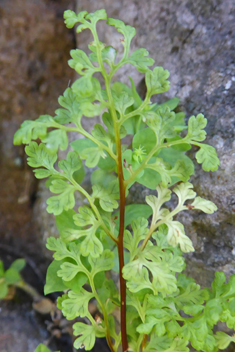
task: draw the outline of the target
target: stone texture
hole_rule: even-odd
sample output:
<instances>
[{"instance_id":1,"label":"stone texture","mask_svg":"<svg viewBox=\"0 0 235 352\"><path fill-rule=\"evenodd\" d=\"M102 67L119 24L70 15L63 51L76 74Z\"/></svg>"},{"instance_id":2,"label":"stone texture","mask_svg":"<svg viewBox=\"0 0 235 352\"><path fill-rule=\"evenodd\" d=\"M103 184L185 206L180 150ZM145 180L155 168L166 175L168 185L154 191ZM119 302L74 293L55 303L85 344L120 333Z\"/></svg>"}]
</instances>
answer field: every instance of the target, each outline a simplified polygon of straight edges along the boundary
<instances>
[{"instance_id":1,"label":"stone texture","mask_svg":"<svg viewBox=\"0 0 235 352\"><path fill-rule=\"evenodd\" d=\"M6 269L15 258L24 257L29 264L23 274L26 281L38 289L42 294L48 260L44 257L46 250L42 238L45 231L37 225L42 222L41 215L44 211L35 213L35 205L38 201L38 183L35 179L31 170L27 165L23 146L14 147L12 143L14 133L25 119L36 119L40 114L53 113L58 106L57 98L66 88L73 74L72 70L67 66L70 50L76 45L73 31L66 30L63 21L63 10L73 6L73 1L65 0L58 1L50 0L0 0L0 20L1 24L0 39L0 137L0 257L4 262ZM0 315L0 351L33 352L38 344L48 337L44 320L41 326L36 322L28 296L25 303L20 300L7 304L1 302ZM54 227L54 220L50 220ZM30 271L29 266L35 269ZM59 349L54 346L53 350ZM48 221L46 225L48 229Z\"/></svg>"},{"instance_id":2,"label":"stone texture","mask_svg":"<svg viewBox=\"0 0 235 352\"><path fill-rule=\"evenodd\" d=\"M137 1L123 0L116 2L109 0L100 0L88 2L84 0L77 0L77 11L84 10L91 12L101 8L106 8L109 17L119 18L137 29L137 34L132 43L133 50L144 46L150 52L150 56L155 59L155 65L162 66L170 71L171 89L166 93L155 97L156 101L161 102L178 95L181 101L180 109L186 112L187 117L202 112L208 120L207 131L208 135L207 142L216 147L221 163L219 170L213 173L204 173L200 166L196 166L196 174L192 179L198 194L215 202L218 207L218 212L210 216L195 212L182 214L178 218L184 222L187 232L191 237L195 245L196 250L194 254L188 256L188 261L191 265L189 271L201 284L206 285L210 284L215 270L223 270L228 276L235 272L234 266L235 252L234 240L235 210L235 158L234 126L235 122L234 112L235 102L235 54L234 50L235 28L235 4L233 0L198 0L194 1L182 0L157 0ZM124 66L118 73L117 78L126 83L130 74L137 85L143 97L145 93L145 86L143 76L130 66ZM99 30L101 40L107 43L112 43L115 47L120 48L120 35L101 24ZM78 43L80 48L84 49L90 39L87 32L78 35ZM140 186L138 192L134 191L133 198L137 192L139 201L145 197L145 191ZM193 159L195 149L190 154Z\"/></svg>"},{"instance_id":3,"label":"stone texture","mask_svg":"<svg viewBox=\"0 0 235 352\"><path fill-rule=\"evenodd\" d=\"M4 303L1 303L1 313L0 326L1 330L0 337L0 351L3 352L13 351L22 352L33 352L37 346L48 338L48 334L40 325L37 320L34 313L30 308L29 304L19 305L19 303L12 303L8 304Z\"/></svg>"},{"instance_id":4,"label":"stone texture","mask_svg":"<svg viewBox=\"0 0 235 352\"><path fill-rule=\"evenodd\" d=\"M66 30L63 21L63 11L74 3L67 0L60 1L28 0L23 2L19 0L0 1L1 30L0 37L0 67L1 71L0 84L0 147L1 153L0 164L1 168L0 179L1 184L0 197L0 241L16 247L20 255L29 254L40 260L41 254L36 244L40 245L40 237L38 233L37 223L41 223L40 213L35 217L33 211L37 197L38 182L34 178L32 171L27 165L23 146L17 147L12 146L13 135L23 121L27 119L35 119L41 114L49 113L53 114L58 105L58 96L63 93L72 77L73 73L67 64L70 49L74 47L75 43L73 31Z\"/></svg>"}]
</instances>

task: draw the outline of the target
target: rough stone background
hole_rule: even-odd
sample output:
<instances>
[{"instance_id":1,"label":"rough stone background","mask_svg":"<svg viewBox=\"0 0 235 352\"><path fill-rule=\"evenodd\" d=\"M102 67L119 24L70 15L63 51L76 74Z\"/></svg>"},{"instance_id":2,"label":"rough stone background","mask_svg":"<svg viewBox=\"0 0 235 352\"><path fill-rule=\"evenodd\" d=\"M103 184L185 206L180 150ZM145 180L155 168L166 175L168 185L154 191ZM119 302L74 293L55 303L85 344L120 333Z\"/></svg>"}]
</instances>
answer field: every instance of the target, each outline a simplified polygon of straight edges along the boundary
<instances>
[{"instance_id":1,"label":"rough stone background","mask_svg":"<svg viewBox=\"0 0 235 352\"><path fill-rule=\"evenodd\" d=\"M16 245L18 252L26 252L37 256L39 252L36 243L41 242L36 233L35 223L31 220L34 215L34 206L38 196L38 183L34 179L32 172L27 166L25 159L24 147L13 147L12 142L13 135L23 121L27 119L35 119L41 114L49 113L53 114L58 105L57 98L66 88L73 75L72 71L68 66L69 52L75 45L74 32L66 30L63 21L63 11L74 3L67 0L61 1L27 0L23 2L19 0L0 1L1 30L0 41L0 67L1 71L0 82L0 162L1 168L0 179L1 183L0 220L0 231L1 241L12 246ZM37 214L38 219L41 215Z\"/></svg>"},{"instance_id":2,"label":"rough stone background","mask_svg":"<svg viewBox=\"0 0 235 352\"><path fill-rule=\"evenodd\" d=\"M73 77L73 72L67 65L70 49L75 48L75 39L73 31L66 30L63 21L63 11L69 7L73 8L75 2L68 0L55 1L51 0L0 0L0 125L0 258L3 259L6 267L16 258L23 257L27 260L27 266L23 273L26 281L34 286L42 293L48 261L45 257L45 247L43 243L43 236L46 230L54 225L54 220L47 218L46 225L43 221L44 208L40 213L35 211L35 205L39 196L38 187L31 170L27 166L23 147L13 147L12 142L13 135L23 121L27 119L36 119L40 114L51 113L58 107L57 98L66 89L69 81ZM45 323L41 321L39 316L32 311L30 298L25 295L21 296L17 294L14 302L0 302L0 352L33 352L38 344L49 338ZM52 350L58 350L58 346L54 346Z\"/></svg>"},{"instance_id":3,"label":"rough stone background","mask_svg":"<svg viewBox=\"0 0 235 352\"><path fill-rule=\"evenodd\" d=\"M45 213L45 201L47 194L42 184L35 181L31 171L26 165L23 147L12 147L13 134L25 119L33 119L44 113L52 114L58 106L57 98L66 88L74 73L67 66L69 50L76 45L73 32L66 29L63 23L62 14L66 8L72 9L76 6L78 11L85 9L90 12L105 7L109 17L118 18L137 28L137 34L132 43L132 50L142 47L147 48L158 66L162 66L170 71L171 90L163 95L156 97L156 101L163 101L176 95L181 99L180 107L188 116L203 112L208 120L207 130L208 134L207 142L217 148L221 164L220 170L213 173L204 173L199 165L196 169L196 175L192 180L199 195L215 202L219 210L213 216L187 213L179 217L186 225L187 232L195 244L196 252L187 258L190 268L189 273L204 285L210 285L215 270L222 270L228 275L235 273L235 241L234 237L235 213L235 145L234 136L235 118L234 114L235 102L235 4L234 0L107 0L0 0L0 20L1 24L0 41L0 156L0 255L7 263L19 256L27 257L35 269L35 273L27 276L27 280L39 287L40 275L45 273L45 259L47 255L43 245L44 237L56 232L53 218ZM25 331L19 331L25 336L19 344L19 332L9 321L17 319L21 325L30 315L10 311L7 315L5 303L0 314L0 337L6 352L10 350L32 352L32 347L44 338L44 334L32 333L30 323L25 325ZM132 76L143 97L145 92L143 76L127 65L116 77L124 82L128 82L128 75ZM102 24L99 29L101 40L120 48L120 36ZM86 31L77 37L77 45L84 50L90 39ZM16 345L6 345L6 323L14 336L10 338ZM138 202L146 196L142 187L133 193L138 194ZM34 336L29 340L28 335Z\"/></svg>"},{"instance_id":4,"label":"rough stone background","mask_svg":"<svg viewBox=\"0 0 235 352\"><path fill-rule=\"evenodd\" d=\"M175 96L180 98L180 109L185 112L187 117L202 112L208 120L207 130L208 136L206 142L214 146L217 150L221 163L219 170L213 173L206 173L198 165L192 181L198 194L213 201L218 207L217 213L210 216L199 213L186 213L178 217L186 226L187 232L193 240L196 250L193 255L187 256L190 264L190 273L204 285L210 284L215 270L223 270L228 276L235 272L235 142L234 137L235 115L235 51L234 47L235 35L235 2L231 0L155 0L137 1L123 0L119 1L103 0L90 1L82 0L77 0L77 11L86 9L89 13L101 8L106 8L109 17L118 18L131 25L137 29L137 34L132 43L132 50L145 46L155 61L155 65L162 66L170 71L171 90L156 97L156 101L164 101ZM139 92L144 96L145 90L143 76L131 66L124 66L117 78L127 83L130 74L139 88ZM120 48L120 35L105 26L100 26L100 39L106 43L113 43ZM78 35L79 48L85 49L90 36L86 32ZM138 200L144 199L145 192L139 187ZM194 149L190 155L194 157Z\"/></svg>"}]
</instances>

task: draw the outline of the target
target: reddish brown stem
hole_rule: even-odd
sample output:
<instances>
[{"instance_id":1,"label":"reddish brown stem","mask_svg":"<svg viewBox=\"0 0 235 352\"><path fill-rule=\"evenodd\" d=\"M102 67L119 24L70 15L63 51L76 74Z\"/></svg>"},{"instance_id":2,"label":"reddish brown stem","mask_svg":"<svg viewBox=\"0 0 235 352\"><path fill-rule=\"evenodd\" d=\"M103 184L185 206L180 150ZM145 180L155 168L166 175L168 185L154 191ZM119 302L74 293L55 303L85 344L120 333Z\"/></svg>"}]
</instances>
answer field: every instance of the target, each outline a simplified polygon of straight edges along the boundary
<instances>
[{"instance_id":1,"label":"reddish brown stem","mask_svg":"<svg viewBox=\"0 0 235 352\"><path fill-rule=\"evenodd\" d=\"M118 119L114 105L113 99L110 86L111 82L111 77L107 76L104 68L100 53L100 58L101 66L104 72L103 75L105 80L105 84L109 102L110 102L110 109L113 121L115 133L115 137L117 156L117 162L119 187L120 201L120 219L118 240L117 242L119 261L119 272L120 284L121 306L121 326L122 344L122 348L123 352L125 352L128 350L128 346L126 330L126 282L122 275L122 270L124 266L124 252L123 241L124 231L125 209L125 205L126 187L124 182L122 162L122 150L120 134L119 127L117 124Z\"/></svg>"},{"instance_id":2,"label":"reddish brown stem","mask_svg":"<svg viewBox=\"0 0 235 352\"><path fill-rule=\"evenodd\" d=\"M105 81L106 89L108 97L110 104L110 109L115 129L115 137L117 156L117 163L119 184L120 202L120 215L119 234L117 244L118 248L119 260L119 269L120 285L121 307L121 326L122 346L123 352L126 352L128 349L127 335L126 328L126 282L123 277L122 272L124 265L124 250L123 241L124 231L125 209L125 193L126 187L124 182L122 160L121 141L119 128L117 125L118 118L115 109L110 87L111 82L111 78L106 76L106 74L103 74ZM101 57L100 60L102 62Z\"/></svg>"},{"instance_id":3,"label":"reddish brown stem","mask_svg":"<svg viewBox=\"0 0 235 352\"><path fill-rule=\"evenodd\" d=\"M119 264L120 285L121 307L121 326L122 342L123 352L125 352L128 350L128 346L126 330L126 282L123 277L122 272L124 265L124 252L123 241L124 231L125 209L125 190L123 174L122 160L121 151L121 145L119 142L117 146L118 152L118 176L119 180L120 202L120 220L119 231L118 242Z\"/></svg>"},{"instance_id":4,"label":"reddish brown stem","mask_svg":"<svg viewBox=\"0 0 235 352\"><path fill-rule=\"evenodd\" d=\"M145 334L143 338L141 349L141 352L143 352L144 349L146 345L147 339L147 335Z\"/></svg>"}]
</instances>

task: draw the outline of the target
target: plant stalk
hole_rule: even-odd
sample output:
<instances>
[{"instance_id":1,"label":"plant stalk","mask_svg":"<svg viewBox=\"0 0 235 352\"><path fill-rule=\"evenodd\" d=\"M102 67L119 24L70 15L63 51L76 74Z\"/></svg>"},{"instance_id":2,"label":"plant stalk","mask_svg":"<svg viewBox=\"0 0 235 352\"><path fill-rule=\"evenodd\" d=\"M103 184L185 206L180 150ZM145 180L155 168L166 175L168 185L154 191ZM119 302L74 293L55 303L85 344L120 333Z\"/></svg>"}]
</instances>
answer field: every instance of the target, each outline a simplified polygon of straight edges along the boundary
<instances>
[{"instance_id":1,"label":"plant stalk","mask_svg":"<svg viewBox=\"0 0 235 352\"><path fill-rule=\"evenodd\" d=\"M148 337L145 333L144 335L141 347L141 352L143 352L143 351L145 347L147 342L147 337Z\"/></svg>"},{"instance_id":2,"label":"plant stalk","mask_svg":"<svg viewBox=\"0 0 235 352\"><path fill-rule=\"evenodd\" d=\"M30 285L23 281L23 279L20 280L20 281L14 284L14 286L21 289L31 296L33 299L34 300L40 300L44 298L44 297L39 294L36 289L35 289Z\"/></svg>"},{"instance_id":3,"label":"plant stalk","mask_svg":"<svg viewBox=\"0 0 235 352\"><path fill-rule=\"evenodd\" d=\"M92 278L90 278L90 282L92 290L92 291L95 295L95 297L102 310L103 316L104 316L104 320L106 328L106 339L111 351L112 352L116 352L116 350L114 348L111 337L109 327L107 314L104 306L102 302L99 297L95 288L94 282Z\"/></svg>"},{"instance_id":4,"label":"plant stalk","mask_svg":"<svg viewBox=\"0 0 235 352\"><path fill-rule=\"evenodd\" d=\"M115 111L112 97L110 89L110 82L106 79L106 86L107 92L111 107L110 108L114 123L115 129L115 136L117 156L118 158L117 163L119 184L120 202L120 218L119 229L118 242L119 266L120 287L121 309L121 326L122 344L123 352L125 352L128 350L128 346L126 328L126 282L123 277L122 272L124 265L124 248L123 243L124 231L125 209L125 195L126 187L124 181L122 160L121 143L119 128L116 122L117 118L116 111Z\"/></svg>"},{"instance_id":5,"label":"plant stalk","mask_svg":"<svg viewBox=\"0 0 235 352\"><path fill-rule=\"evenodd\" d=\"M119 265L120 284L121 306L121 330L122 336L123 352L126 352L128 348L127 336L126 331L126 282L123 277L122 272L124 265L124 250L123 243L124 231L125 209L125 189L123 175L122 165L121 150L120 153L118 151L118 165L119 163L118 170L119 183L120 195L120 221L119 230L118 243Z\"/></svg>"},{"instance_id":6,"label":"plant stalk","mask_svg":"<svg viewBox=\"0 0 235 352\"><path fill-rule=\"evenodd\" d=\"M92 31L97 47L97 56L101 71L105 81L105 85L109 103L110 103L110 110L113 121L115 132L115 137L117 157L116 162L118 170L119 187L120 199L120 217L119 234L117 243L119 258L119 269L120 285L121 307L121 325L122 347L123 352L126 352L128 349L127 334L126 329L126 282L123 277L122 272L124 265L124 250L123 241L124 231L125 209L125 192L126 188L123 174L122 157L121 145L120 132L120 127L118 123L118 119L111 91L111 79L112 75L109 75L108 76L103 64L98 36L96 31Z\"/></svg>"}]
</instances>

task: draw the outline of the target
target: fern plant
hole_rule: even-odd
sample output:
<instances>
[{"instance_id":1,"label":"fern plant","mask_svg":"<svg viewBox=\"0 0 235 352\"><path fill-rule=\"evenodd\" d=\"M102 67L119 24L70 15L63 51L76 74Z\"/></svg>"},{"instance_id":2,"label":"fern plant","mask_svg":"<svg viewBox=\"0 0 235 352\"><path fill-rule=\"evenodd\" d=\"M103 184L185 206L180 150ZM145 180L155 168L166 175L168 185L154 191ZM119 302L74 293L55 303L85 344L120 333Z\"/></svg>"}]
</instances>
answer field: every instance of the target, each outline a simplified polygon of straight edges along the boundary
<instances>
[{"instance_id":1,"label":"fern plant","mask_svg":"<svg viewBox=\"0 0 235 352\"><path fill-rule=\"evenodd\" d=\"M60 108L55 112L55 116L44 115L33 121L25 121L15 135L14 144L24 143L28 161L38 179L49 178L46 183L53 195L47 201L47 211L55 215L60 237L48 239L47 248L54 252L54 260L48 269L45 293L60 291L66 292L58 300L58 305L67 319L87 318L89 323L78 322L74 323L75 349L92 350L96 337L106 337L111 351L155 352L188 352L190 343L197 351L211 352L226 348L235 338L223 332L214 333L213 328L219 321L225 322L230 329L235 327L235 275L226 283L226 276L220 272L216 273L211 289L203 289L191 278L184 276L185 261L182 254L194 251L193 243L185 233L184 226L174 217L181 211L202 211L211 215L217 208L212 202L197 196L189 179L194 172L194 164L186 154L192 145L197 147L196 160L206 172L217 170L219 163L215 150L212 146L202 143L206 137L205 129L207 121L202 114L190 117L186 126L183 112L173 112L179 101L177 97L162 104L151 103L151 97L169 90L169 72L161 67L149 68L155 63L144 47L130 53L130 43L136 32L134 28L117 19L108 18L104 9L88 14L85 10L78 14L69 10L64 13L66 27L71 28L76 24L78 33L86 29L90 30L94 39L88 46L90 52L89 56L80 49L72 50L69 65L81 76L64 93L59 99ZM130 77L130 86L113 80L116 71L127 63L145 75L147 91L145 99L141 99ZM123 53L120 60L116 59L117 49L98 40L96 23L103 20L120 32L122 37ZM152 194L146 197L146 204L125 205L129 189L135 184L140 184L150 189ZM69 144L67 135L70 131L78 133L78 139L73 142L65 160L58 160L58 150L66 150ZM94 125L90 134L83 127L83 119L101 115L103 122ZM92 170L91 178L92 192L88 192L81 184L85 174L84 165ZM89 311L89 303L96 299L100 315L94 318ZM75 195L76 191L86 199L84 205L76 209ZM173 191L178 199L177 205L172 209L165 205L171 198ZM119 272L119 283L112 280L111 269Z\"/></svg>"}]
</instances>

